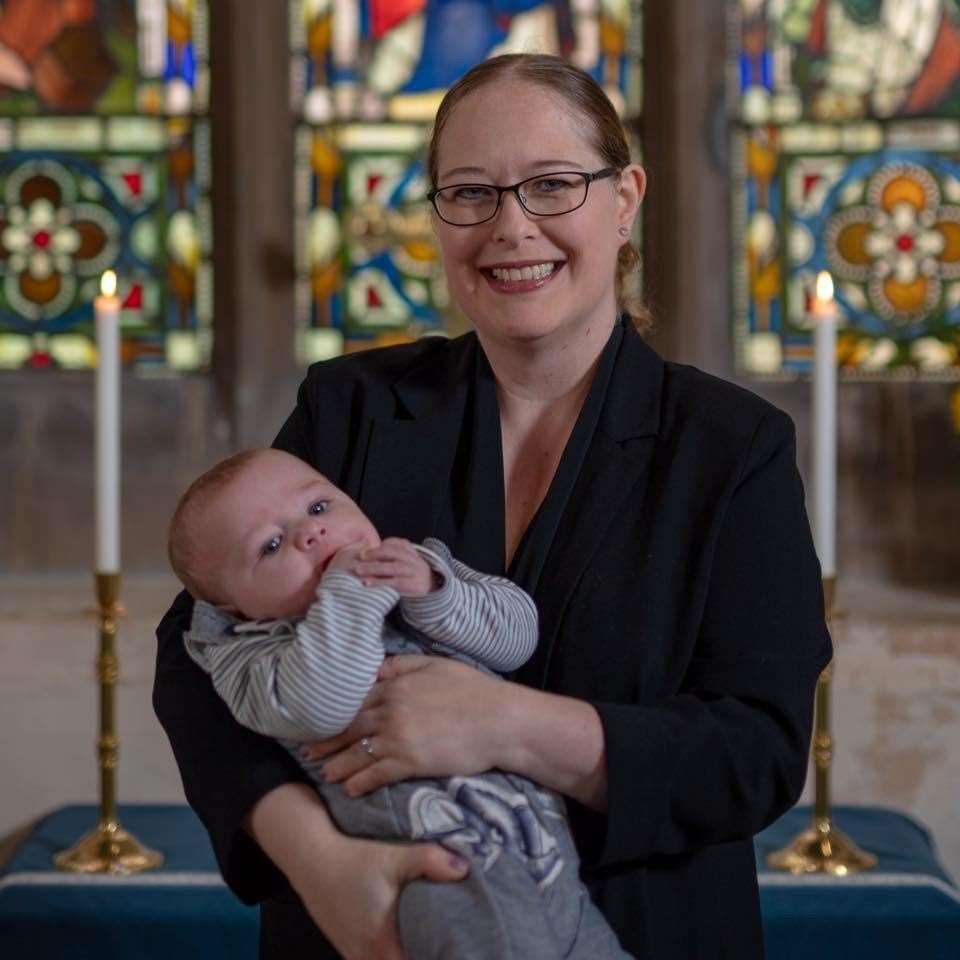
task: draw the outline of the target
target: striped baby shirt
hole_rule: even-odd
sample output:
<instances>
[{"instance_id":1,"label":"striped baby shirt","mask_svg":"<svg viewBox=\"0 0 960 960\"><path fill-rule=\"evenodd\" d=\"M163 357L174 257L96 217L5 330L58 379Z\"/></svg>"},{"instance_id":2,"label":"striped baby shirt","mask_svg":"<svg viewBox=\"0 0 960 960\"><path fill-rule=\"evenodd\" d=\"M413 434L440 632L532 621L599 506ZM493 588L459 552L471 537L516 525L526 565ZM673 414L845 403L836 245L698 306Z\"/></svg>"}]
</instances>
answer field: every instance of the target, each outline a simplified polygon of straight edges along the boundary
<instances>
[{"instance_id":1,"label":"striped baby shirt","mask_svg":"<svg viewBox=\"0 0 960 960\"><path fill-rule=\"evenodd\" d=\"M365 585L346 570L330 570L321 578L314 601L302 620L244 622L201 600L195 604L191 625L184 637L187 652L211 677L215 688L240 723L260 733L289 741L301 742L329 738L349 726L371 688L386 654L421 653L444 655L497 672L515 671L533 654L537 641L537 611L531 597L509 580L481 573L454 559L443 542L429 538L414 548L425 558L441 582L437 589L421 597L401 597L393 587ZM402 618L398 627L389 615L396 606Z\"/></svg>"}]
</instances>

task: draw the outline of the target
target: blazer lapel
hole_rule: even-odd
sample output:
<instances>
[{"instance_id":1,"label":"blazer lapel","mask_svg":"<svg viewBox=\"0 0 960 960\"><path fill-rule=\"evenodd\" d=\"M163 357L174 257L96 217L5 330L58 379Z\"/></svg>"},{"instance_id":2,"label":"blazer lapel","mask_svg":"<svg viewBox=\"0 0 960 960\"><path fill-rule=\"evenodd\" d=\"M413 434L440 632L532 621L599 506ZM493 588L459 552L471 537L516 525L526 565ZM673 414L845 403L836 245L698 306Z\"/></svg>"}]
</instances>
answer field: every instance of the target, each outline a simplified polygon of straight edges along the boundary
<instances>
[{"instance_id":1,"label":"blazer lapel","mask_svg":"<svg viewBox=\"0 0 960 960\"><path fill-rule=\"evenodd\" d=\"M546 685L551 660L567 604L604 539L605 532L628 502L635 504L642 496L652 459L660 416L660 401L664 362L641 338L632 326L628 326L614 367L603 410L582 469L567 504L534 595L540 614L540 642L533 658L517 673L517 678L540 689Z\"/></svg>"},{"instance_id":2,"label":"blazer lapel","mask_svg":"<svg viewBox=\"0 0 960 960\"><path fill-rule=\"evenodd\" d=\"M358 502L384 536L403 536L417 543L427 536L446 536L446 531L438 529L437 524L449 490L450 476L465 413L475 362L475 338L466 337L449 348L458 352L451 363L437 364L435 359L412 370L392 387L399 405L395 417L373 419L366 454L356 493Z\"/></svg>"}]
</instances>

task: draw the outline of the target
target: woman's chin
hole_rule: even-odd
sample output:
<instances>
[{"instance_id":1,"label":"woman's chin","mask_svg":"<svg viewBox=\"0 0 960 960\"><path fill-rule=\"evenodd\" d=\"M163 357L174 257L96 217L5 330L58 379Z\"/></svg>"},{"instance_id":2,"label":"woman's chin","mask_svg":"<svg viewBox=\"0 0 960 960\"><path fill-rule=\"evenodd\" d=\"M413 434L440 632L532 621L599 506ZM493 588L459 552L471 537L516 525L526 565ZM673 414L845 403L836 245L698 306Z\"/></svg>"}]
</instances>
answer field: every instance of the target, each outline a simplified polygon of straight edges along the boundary
<instances>
[{"instance_id":1,"label":"woman's chin","mask_svg":"<svg viewBox=\"0 0 960 960\"><path fill-rule=\"evenodd\" d=\"M480 335L486 333L489 338L513 343L529 345L549 339L560 332L562 326L558 322L558 310L539 306L531 309L502 311L496 314L490 314L479 324L475 324Z\"/></svg>"}]
</instances>

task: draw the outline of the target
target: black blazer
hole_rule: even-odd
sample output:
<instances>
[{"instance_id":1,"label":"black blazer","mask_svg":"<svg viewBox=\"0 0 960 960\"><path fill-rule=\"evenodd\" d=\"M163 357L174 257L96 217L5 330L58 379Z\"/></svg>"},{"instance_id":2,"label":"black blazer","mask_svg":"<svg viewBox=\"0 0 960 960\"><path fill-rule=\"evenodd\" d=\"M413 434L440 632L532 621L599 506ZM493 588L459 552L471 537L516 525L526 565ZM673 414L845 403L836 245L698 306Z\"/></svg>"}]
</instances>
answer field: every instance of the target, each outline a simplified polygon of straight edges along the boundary
<instances>
[{"instance_id":1,"label":"black blazer","mask_svg":"<svg viewBox=\"0 0 960 960\"><path fill-rule=\"evenodd\" d=\"M794 426L785 414L746 391L682 365L664 363L628 326L588 455L563 513L535 595L541 619L540 647L516 679L530 685L592 701L600 715L606 738L609 809L603 816L569 804L587 885L629 952L639 958L755 958L763 955L752 836L795 803L805 780L815 684L832 651L824 622L819 566L813 549L795 457ZM433 534L465 413L477 342L473 334L346 356L312 367L276 443L315 465L355 498L382 533L418 540ZM174 748L189 801L208 827L226 882L248 903L270 897L263 909L263 956L332 956L279 875L241 829L242 818L267 790L303 776L283 749L234 723L206 677L184 652L180 636L189 615L189 598L181 594L158 629L159 648L153 704Z\"/></svg>"}]
</instances>

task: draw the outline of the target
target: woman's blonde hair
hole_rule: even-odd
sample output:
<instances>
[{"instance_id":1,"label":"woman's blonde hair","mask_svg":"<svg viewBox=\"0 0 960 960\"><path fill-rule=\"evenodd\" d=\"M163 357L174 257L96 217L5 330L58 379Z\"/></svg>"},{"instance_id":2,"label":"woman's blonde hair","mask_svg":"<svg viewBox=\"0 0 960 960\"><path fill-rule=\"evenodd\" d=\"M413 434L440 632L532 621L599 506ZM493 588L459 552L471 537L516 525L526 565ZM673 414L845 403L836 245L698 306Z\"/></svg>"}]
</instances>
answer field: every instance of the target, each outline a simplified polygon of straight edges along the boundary
<instances>
[{"instance_id":1,"label":"woman's blonde hair","mask_svg":"<svg viewBox=\"0 0 960 960\"><path fill-rule=\"evenodd\" d=\"M473 68L450 88L439 106L427 152L427 168L431 183L435 186L438 178L438 149L443 130L453 111L461 100L482 87L505 78L517 79L538 85L564 100L585 120L588 139L605 164L620 170L630 164L631 159L625 131L613 105L602 89L589 75L562 58L539 54L505 54L485 60ZM652 327L652 316L637 291L641 256L628 239L619 249L615 282L618 308L629 316L642 334Z\"/></svg>"}]
</instances>

